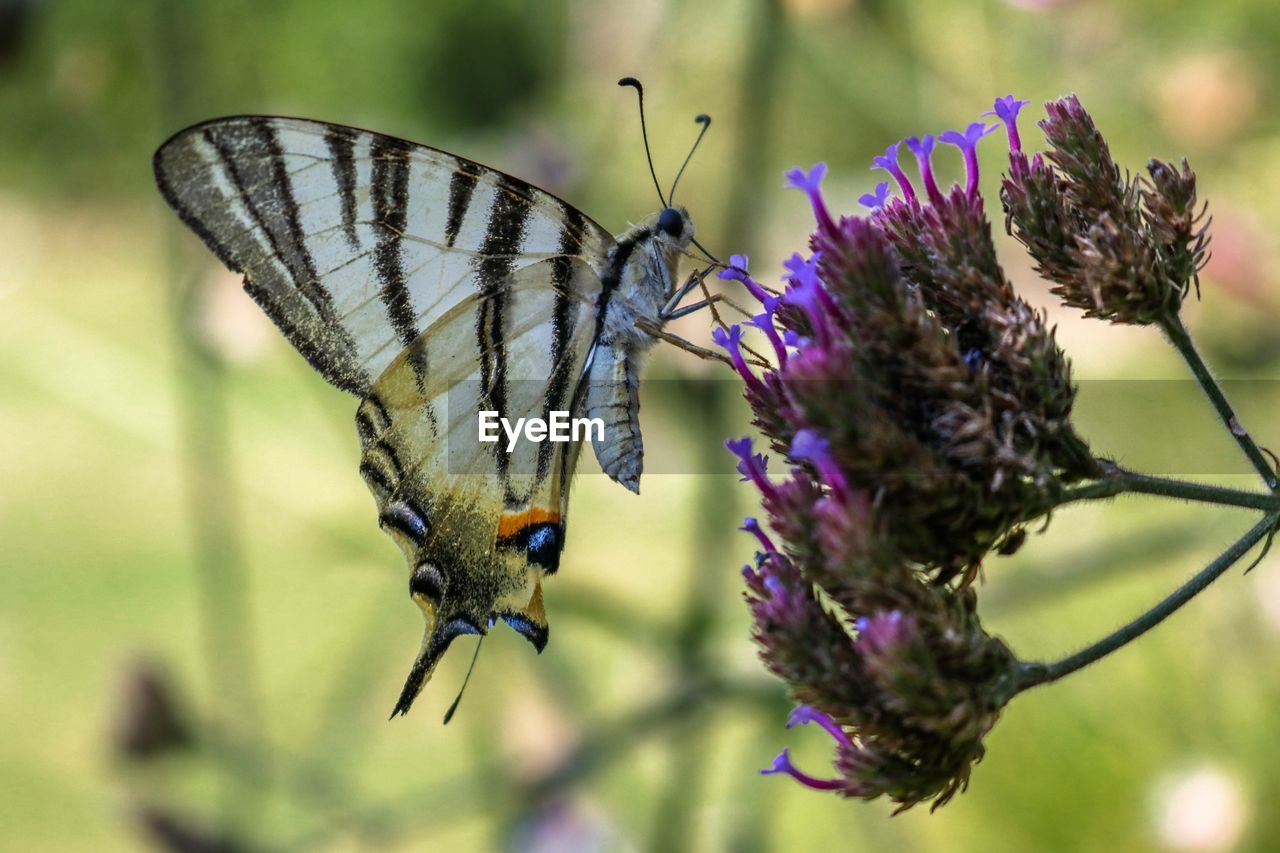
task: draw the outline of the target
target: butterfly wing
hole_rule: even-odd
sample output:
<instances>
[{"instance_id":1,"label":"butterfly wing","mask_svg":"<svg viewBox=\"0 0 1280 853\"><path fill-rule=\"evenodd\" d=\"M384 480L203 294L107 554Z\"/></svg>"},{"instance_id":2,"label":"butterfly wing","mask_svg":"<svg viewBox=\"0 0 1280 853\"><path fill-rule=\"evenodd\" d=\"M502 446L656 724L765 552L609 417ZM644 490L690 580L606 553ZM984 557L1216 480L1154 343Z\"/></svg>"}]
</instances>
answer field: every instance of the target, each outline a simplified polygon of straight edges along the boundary
<instances>
[{"instance_id":1,"label":"butterfly wing","mask_svg":"<svg viewBox=\"0 0 1280 853\"><path fill-rule=\"evenodd\" d=\"M539 580L556 569L563 542L568 483L580 448L577 443L524 442L508 455L504 442L478 442L478 411L492 411L509 420L583 408L583 373L594 342L613 240L602 228L554 196L461 157L374 133L307 120L263 117L217 119L179 132L158 150L153 165L166 200L228 267L245 275L244 287L311 365L335 385L364 398L356 415L363 451L360 471L378 502L380 524L403 549L411 567L410 594L427 618L423 643L395 712L405 713L452 640L463 633L481 633L502 617L541 649L548 636Z\"/></svg>"},{"instance_id":2,"label":"butterfly wing","mask_svg":"<svg viewBox=\"0 0 1280 853\"><path fill-rule=\"evenodd\" d=\"M496 291L520 267L557 257L578 258L603 278L614 241L606 231L566 203L519 180L452 154L368 131L304 119L240 116L209 121L180 131L160 147L153 160L157 182L166 200L230 269L245 274L245 289L311 364L333 384L362 397L397 355L451 308L477 292Z\"/></svg>"},{"instance_id":3,"label":"butterfly wing","mask_svg":"<svg viewBox=\"0 0 1280 853\"><path fill-rule=\"evenodd\" d=\"M357 418L363 449L361 471L378 503L382 525L402 549L410 566L410 595L425 614L424 639L395 711L405 713L451 642L463 633L484 633L497 618L505 620L541 650L549 632L542 604L541 578L557 570L564 537L568 488L580 442L518 442L509 454L505 434L496 442L479 442L478 412L491 411L513 423L530 416L549 420L553 411L578 412L585 399L581 380L594 333L596 275L582 261L567 261L568 274L562 277L554 269L563 262L556 258L514 272L500 302L479 293L441 318L388 366L362 403ZM476 347L476 327L489 327L493 341L485 348ZM423 383L414 366L423 359L433 366Z\"/></svg>"}]
</instances>

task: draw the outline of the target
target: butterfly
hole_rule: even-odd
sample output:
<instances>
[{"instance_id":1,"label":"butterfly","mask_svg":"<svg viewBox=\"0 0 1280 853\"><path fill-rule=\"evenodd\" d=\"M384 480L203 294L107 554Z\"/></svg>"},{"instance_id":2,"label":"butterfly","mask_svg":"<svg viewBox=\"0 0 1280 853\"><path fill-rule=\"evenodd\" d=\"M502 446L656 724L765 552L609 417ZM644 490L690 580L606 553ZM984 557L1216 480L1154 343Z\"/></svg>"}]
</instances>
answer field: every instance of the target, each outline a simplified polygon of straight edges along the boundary
<instances>
[{"instance_id":1,"label":"butterfly","mask_svg":"<svg viewBox=\"0 0 1280 853\"><path fill-rule=\"evenodd\" d=\"M360 398L355 419L361 448L360 473L376 500L380 527L399 545L410 567L409 595L425 616L425 634L391 717L407 712L452 641L465 634L484 634L501 619L541 651L549 638L541 581L557 571L564 546L569 486L582 444L575 442L522 442L514 447L477 441L477 414L488 411L510 420L568 412L601 420L605 429L590 439L604 473L637 492L643 459L638 397L639 363L668 320L706 304L677 307L697 282L677 283L677 263L695 237L688 210L672 203L615 237L571 205L514 177L447 152L369 131L307 119L249 115L215 119L181 130L160 146L154 157L155 177L164 199L227 267L244 276L244 288L309 364L335 386Z\"/></svg>"}]
</instances>

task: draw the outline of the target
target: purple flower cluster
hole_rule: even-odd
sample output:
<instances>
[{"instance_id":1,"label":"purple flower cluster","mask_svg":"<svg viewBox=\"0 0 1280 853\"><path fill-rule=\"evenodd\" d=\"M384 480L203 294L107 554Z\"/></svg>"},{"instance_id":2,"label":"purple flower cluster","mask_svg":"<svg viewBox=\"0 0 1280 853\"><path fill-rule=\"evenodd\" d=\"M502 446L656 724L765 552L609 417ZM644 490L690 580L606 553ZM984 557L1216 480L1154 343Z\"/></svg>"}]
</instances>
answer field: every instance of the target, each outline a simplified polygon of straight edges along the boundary
<instances>
[{"instance_id":1,"label":"purple flower cluster","mask_svg":"<svg viewBox=\"0 0 1280 853\"><path fill-rule=\"evenodd\" d=\"M835 776L820 779L796 768L785 751L765 773L786 773L809 787L867 799L886 795L904 808L927 799L941 805L961 789L1016 681L1017 661L1004 643L985 632L977 616L974 580L988 553L1012 551L1027 522L1046 513L1065 484L1096 474L1098 465L1069 423L1074 394L1068 365L1043 317L1015 293L998 263L979 185L978 144L999 125L974 122L964 130L907 138L873 160L891 179L860 199L869 216L833 216L820 189L826 166L788 172L788 185L806 193L817 224L806 255L792 255L778 293L751 277L746 257L735 256L720 277L741 282L764 309L749 322L775 354L769 366L747 360L742 326L715 333L742 378L755 423L782 464L773 474L748 437L727 442L742 475L758 489L773 537L753 518L743 527L760 545L754 564L744 570L757 639L766 665L787 682L799 706L790 724L817 722L835 739ZM963 186L939 187L931 163L938 142L957 147L967 168ZM1023 157L1016 122L1024 102L1009 97L997 100L991 113L1004 124L1012 158ZM899 163L899 147L904 144L917 160L918 189Z\"/></svg>"}]
</instances>

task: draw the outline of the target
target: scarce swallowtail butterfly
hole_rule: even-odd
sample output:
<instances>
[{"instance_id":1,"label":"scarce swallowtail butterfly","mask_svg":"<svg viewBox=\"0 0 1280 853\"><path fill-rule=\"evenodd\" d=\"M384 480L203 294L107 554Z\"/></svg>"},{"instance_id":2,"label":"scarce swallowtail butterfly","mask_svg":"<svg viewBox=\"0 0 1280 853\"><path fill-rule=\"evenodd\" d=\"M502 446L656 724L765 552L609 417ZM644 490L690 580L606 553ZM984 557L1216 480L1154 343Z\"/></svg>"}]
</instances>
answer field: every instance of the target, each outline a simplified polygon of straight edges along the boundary
<instances>
[{"instance_id":1,"label":"scarce swallowtail butterfly","mask_svg":"<svg viewBox=\"0 0 1280 853\"><path fill-rule=\"evenodd\" d=\"M677 307L697 282L677 283L677 263L695 234L687 211L663 200L663 209L615 237L567 203L518 179L453 154L373 132L295 117L238 116L207 121L177 132L154 155L155 176L165 200L228 268L244 276L243 287L305 359L332 384L360 399L355 419L362 451L359 470L376 501L380 525L401 548L410 566L409 593L426 618L425 635L392 715L406 713L451 643L462 634L482 634L503 619L541 651L549 636L540 582L556 572L565 540L567 497L581 444L556 442L482 443L477 440L477 415L488 410L511 421L563 411L603 420L605 434L591 438L600 466L610 477L636 492L643 462L637 398L639 361L669 319L701 306Z\"/></svg>"}]
</instances>

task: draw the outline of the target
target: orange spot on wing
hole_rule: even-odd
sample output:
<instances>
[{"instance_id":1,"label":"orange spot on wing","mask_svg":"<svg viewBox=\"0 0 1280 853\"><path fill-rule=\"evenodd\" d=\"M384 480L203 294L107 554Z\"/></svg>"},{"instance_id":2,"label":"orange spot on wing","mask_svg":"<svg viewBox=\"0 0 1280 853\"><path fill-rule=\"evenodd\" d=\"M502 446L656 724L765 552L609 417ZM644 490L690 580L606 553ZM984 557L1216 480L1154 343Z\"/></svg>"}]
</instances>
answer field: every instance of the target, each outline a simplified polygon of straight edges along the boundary
<instances>
[{"instance_id":1,"label":"orange spot on wing","mask_svg":"<svg viewBox=\"0 0 1280 853\"><path fill-rule=\"evenodd\" d=\"M497 535L500 539L516 535L528 527L535 524L546 523L558 524L560 520L560 513L534 507L519 513L511 514L504 514L500 516Z\"/></svg>"}]
</instances>

